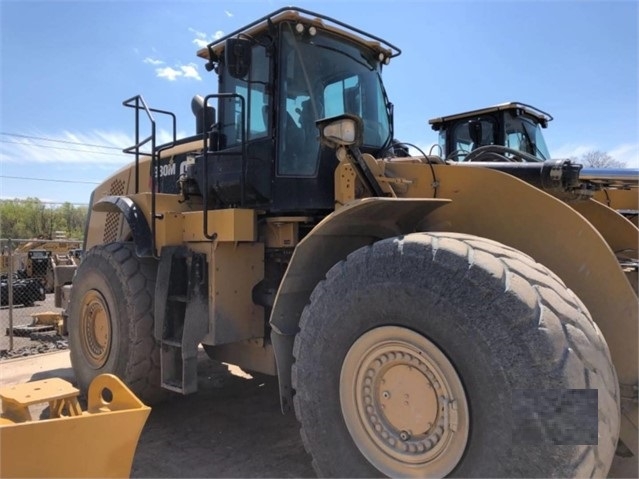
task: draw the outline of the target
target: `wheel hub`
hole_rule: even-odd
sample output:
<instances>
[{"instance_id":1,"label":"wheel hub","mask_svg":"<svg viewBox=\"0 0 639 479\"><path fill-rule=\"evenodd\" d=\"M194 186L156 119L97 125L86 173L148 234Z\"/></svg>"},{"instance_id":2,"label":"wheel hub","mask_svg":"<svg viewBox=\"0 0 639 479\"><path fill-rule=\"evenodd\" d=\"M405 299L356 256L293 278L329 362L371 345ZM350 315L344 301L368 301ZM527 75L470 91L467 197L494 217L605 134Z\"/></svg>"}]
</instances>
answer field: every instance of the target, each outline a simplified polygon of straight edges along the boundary
<instances>
[{"instance_id":1,"label":"wheel hub","mask_svg":"<svg viewBox=\"0 0 639 479\"><path fill-rule=\"evenodd\" d=\"M361 452L380 471L390 476L419 476L442 477L452 471L461 457L467 442L469 417L466 399L462 384L453 366L437 346L424 337L409 329L391 326L375 328L361 336L350 349L343 364L340 381L340 396L343 415L350 433Z\"/></svg>"},{"instance_id":2,"label":"wheel hub","mask_svg":"<svg viewBox=\"0 0 639 479\"><path fill-rule=\"evenodd\" d=\"M83 298L80 319L81 341L82 349L91 367L97 369L103 366L108 358L111 342L111 324L109 310L107 305L102 295L96 290L89 290Z\"/></svg>"},{"instance_id":3,"label":"wheel hub","mask_svg":"<svg viewBox=\"0 0 639 479\"><path fill-rule=\"evenodd\" d=\"M413 436L419 432L427 432L437 420L437 397L433 386L426 376L418 367L418 361L412 358L414 364L410 365L400 362L397 353L395 361L401 363L390 367L381 376L378 398L383 414L390 425L397 430L404 431ZM387 362L391 362L390 358L386 358ZM398 354L403 356L403 352Z\"/></svg>"}]
</instances>

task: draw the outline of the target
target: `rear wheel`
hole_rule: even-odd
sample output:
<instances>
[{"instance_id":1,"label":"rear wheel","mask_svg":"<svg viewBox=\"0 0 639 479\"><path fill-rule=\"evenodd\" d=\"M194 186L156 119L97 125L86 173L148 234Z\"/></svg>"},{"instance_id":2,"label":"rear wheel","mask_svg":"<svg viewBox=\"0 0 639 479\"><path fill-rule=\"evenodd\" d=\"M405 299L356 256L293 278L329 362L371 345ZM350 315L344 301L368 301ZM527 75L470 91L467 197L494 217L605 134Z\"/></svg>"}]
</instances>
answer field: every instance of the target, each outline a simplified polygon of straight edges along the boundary
<instances>
[{"instance_id":1,"label":"rear wheel","mask_svg":"<svg viewBox=\"0 0 639 479\"><path fill-rule=\"evenodd\" d=\"M68 311L68 325L72 365L80 387L86 391L90 383L97 375L105 373L115 374L125 382L139 398L148 404L155 403L164 398L166 393L160 386L160 372L159 349L153 336L153 302L157 264L155 260L138 258L135 254L133 245L126 243L114 243L95 247L87 253L74 278L71 298Z\"/></svg>"},{"instance_id":2,"label":"rear wheel","mask_svg":"<svg viewBox=\"0 0 639 479\"><path fill-rule=\"evenodd\" d=\"M605 476L611 463L619 431L618 386L605 341L583 305L554 274L524 254L493 241L461 234L415 234L380 242L352 253L347 260L335 266L317 287L302 316L299 335L295 339L293 377L295 410L302 427L302 437L319 476L368 477L383 475L394 477L496 477Z\"/></svg>"}]
</instances>

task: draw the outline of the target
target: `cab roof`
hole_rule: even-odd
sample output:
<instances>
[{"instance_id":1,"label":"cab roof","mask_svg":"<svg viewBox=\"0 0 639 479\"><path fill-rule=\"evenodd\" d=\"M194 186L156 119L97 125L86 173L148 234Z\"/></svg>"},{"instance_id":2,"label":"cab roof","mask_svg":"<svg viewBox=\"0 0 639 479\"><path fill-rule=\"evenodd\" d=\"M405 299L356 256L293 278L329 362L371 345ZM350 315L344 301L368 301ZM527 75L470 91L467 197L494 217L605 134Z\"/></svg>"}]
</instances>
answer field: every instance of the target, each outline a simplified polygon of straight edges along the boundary
<instances>
[{"instance_id":1,"label":"cab roof","mask_svg":"<svg viewBox=\"0 0 639 479\"><path fill-rule=\"evenodd\" d=\"M316 28L328 31L382 53L388 59L401 55L401 50L392 44L378 37L358 29L340 21L299 7L289 6L277 10L239 29L212 42L205 47L197 51L197 56L213 62L222 55L227 39L246 35L255 36L267 30L273 25L288 21L300 22L309 27L313 26Z\"/></svg>"},{"instance_id":2,"label":"cab roof","mask_svg":"<svg viewBox=\"0 0 639 479\"><path fill-rule=\"evenodd\" d=\"M534 118L545 128L548 122L553 120L553 117L549 114L530 105L518 102L508 102L489 107L465 112L447 116L440 117L428 120L434 130L439 130L444 124L466 118L480 116L486 114L509 110L519 110L520 114L524 113Z\"/></svg>"}]
</instances>

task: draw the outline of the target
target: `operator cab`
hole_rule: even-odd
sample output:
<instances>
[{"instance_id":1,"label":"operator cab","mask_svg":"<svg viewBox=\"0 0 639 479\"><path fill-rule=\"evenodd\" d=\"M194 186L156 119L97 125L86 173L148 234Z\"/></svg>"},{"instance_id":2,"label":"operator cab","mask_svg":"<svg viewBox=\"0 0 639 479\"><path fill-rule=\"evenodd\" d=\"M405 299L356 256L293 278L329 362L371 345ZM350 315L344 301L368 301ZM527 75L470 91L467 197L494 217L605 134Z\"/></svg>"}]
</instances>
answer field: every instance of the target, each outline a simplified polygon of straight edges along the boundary
<instances>
[{"instance_id":1,"label":"operator cab","mask_svg":"<svg viewBox=\"0 0 639 479\"><path fill-rule=\"evenodd\" d=\"M469 160L473 156L469 154L481 147L493 145L502 146L514 151L505 150L505 156L516 156L516 151L528 154L519 158L520 161L545 161L551 159L541 130L553 119L550 115L529 105L516 102L510 102L487 108L439 118L431 119L429 122L434 130L439 132L439 145L446 160L461 162Z\"/></svg>"},{"instance_id":2,"label":"operator cab","mask_svg":"<svg viewBox=\"0 0 639 479\"><path fill-rule=\"evenodd\" d=\"M375 155L389 147L392 137L392 106L387 97L381 78L382 67L400 53L397 48L380 39L333 19L295 7L286 7L212 43L197 53L207 60L206 70L217 73L220 91L193 102L198 131L204 141L205 151L160 160L160 170L171 161L168 172L182 172L178 186L183 194L202 195L206 208L248 207L261 209L269 214L324 213L334 208L334 173L337 163L334 151L320 147L315 121L349 112L361 117L365 128L361 150ZM159 178L160 192L177 192L175 179Z\"/></svg>"},{"instance_id":3,"label":"operator cab","mask_svg":"<svg viewBox=\"0 0 639 479\"><path fill-rule=\"evenodd\" d=\"M46 277L47 272L50 266L51 251L42 249L33 249L28 252L27 271L28 277L35 277L42 278Z\"/></svg>"}]
</instances>

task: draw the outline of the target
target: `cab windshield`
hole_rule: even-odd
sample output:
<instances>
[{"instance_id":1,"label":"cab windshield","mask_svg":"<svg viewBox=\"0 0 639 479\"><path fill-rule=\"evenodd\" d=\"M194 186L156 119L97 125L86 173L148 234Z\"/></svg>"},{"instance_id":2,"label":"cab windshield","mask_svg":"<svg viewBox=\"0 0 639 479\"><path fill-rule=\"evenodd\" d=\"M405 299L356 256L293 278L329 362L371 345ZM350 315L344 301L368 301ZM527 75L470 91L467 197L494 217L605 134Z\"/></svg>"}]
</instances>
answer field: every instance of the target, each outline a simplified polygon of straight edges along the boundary
<instances>
[{"instance_id":1,"label":"cab windshield","mask_svg":"<svg viewBox=\"0 0 639 479\"><path fill-rule=\"evenodd\" d=\"M364 125L363 148L374 150L384 149L390 142L391 132L389 106L380 77L381 66L371 52L320 30L313 36L305 32L301 34L295 31L295 24L285 22L282 26L280 57L281 72L280 85L280 114L279 134L278 175L313 176L318 171L320 146L315 122L320 119L348 113L361 117Z\"/></svg>"},{"instance_id":2,"label":"cab windshield","mask_svg":"<svg viewBox=\"0 0 639 479\"><path fill-rule=\"evenodd\" d=\"M528 120L524 119L523 122L524 128L528 135L530 139L532 144L532 148L535 152L534 155L545 161L551 158L543 135L541 126L532 122Z\"/></svg>"},{"instance_id":3,"label":"cab windshield","mask_svg":"<svg viewBox=\"0 0 639 479\"><path fill-rule=\"evenodd\" d=\"M547 148L543 135L541 127L539 124L523 116L514 117L511 113L506 114L505 131L505 146L527 153L536 157L542 162L551 158Z\"/></svg>"}]
</instances>

